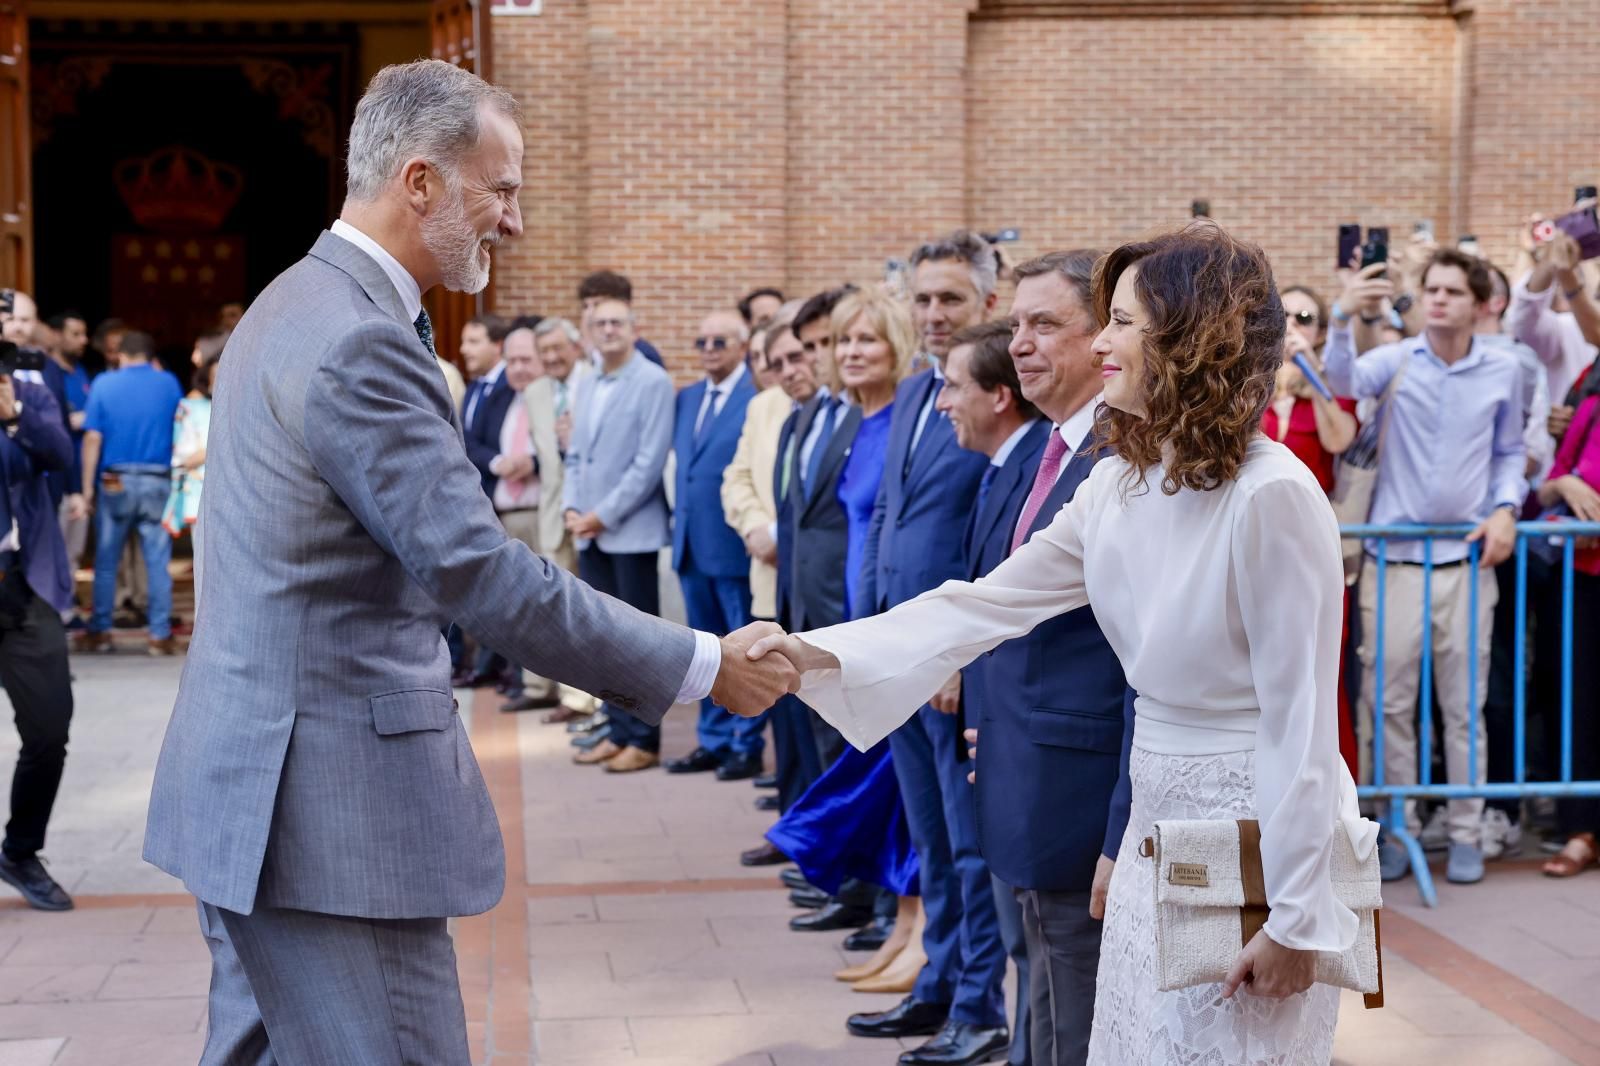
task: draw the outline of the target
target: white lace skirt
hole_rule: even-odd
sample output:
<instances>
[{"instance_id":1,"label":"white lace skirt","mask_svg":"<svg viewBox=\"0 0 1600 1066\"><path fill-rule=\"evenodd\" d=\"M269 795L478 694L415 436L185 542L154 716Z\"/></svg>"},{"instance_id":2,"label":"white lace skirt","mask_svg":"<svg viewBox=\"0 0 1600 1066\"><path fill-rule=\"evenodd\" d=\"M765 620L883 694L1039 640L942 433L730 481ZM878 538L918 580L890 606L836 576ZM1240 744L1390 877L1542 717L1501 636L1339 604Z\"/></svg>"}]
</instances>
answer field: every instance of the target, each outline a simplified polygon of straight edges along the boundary
<instances>
[{"instance_id":1,"label":"white lace skirt","mask_svg":"<svg viewBox=\"0 0 1600 1066\"><path fill-rule=\"evenodd\" d=\"M1329 1063L1339 1004L1339 990L1322 984L1286 1000L1260 998L1243 989L1217 1006L1220 984L1161 993L1155 985L1154 862L1138 855L1138 847L1158 819L1255 817L1253 752L1197 757L1158 755L1134 747L1131 754L1132 809L1109 890L1098 975L1094 1019L1088 1060L1091 1066L1317 1066Z\"/></svg>"}]
</instances>

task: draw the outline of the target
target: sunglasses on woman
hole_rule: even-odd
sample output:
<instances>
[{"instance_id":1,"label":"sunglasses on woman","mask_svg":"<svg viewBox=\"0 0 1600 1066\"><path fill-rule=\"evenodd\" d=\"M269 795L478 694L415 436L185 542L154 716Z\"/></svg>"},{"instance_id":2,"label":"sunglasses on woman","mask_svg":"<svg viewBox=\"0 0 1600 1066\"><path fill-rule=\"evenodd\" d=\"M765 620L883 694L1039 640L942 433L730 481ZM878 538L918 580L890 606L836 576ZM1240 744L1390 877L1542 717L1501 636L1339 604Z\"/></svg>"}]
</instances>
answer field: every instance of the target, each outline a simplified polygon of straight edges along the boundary
<instances>
[{"instance_id":1,"label":"sunglasses on woman","mask_svg":"<svg viewBox=\"0 0 1600 1066\"><path fill-rule=\"evenodd\" d=\"M1293 321L1302 326L1309 326L1315 324L1318 320L1316 312L1307 310L1302 310L1293 313L1292 317Z\"/></svg>"}]
</instances>

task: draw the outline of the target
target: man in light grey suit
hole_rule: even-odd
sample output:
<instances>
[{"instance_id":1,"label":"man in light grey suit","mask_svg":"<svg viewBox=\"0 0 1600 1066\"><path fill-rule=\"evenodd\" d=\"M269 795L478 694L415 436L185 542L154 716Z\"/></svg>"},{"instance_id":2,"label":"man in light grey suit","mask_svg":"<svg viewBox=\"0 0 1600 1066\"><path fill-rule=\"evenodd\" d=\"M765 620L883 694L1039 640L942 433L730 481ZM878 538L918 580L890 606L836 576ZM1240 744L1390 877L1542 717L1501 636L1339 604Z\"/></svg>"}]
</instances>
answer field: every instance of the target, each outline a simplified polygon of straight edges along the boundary
<instances>
[{"instance_id":1,"label":"man in light grey suit","mask_svg":"<svg viewBox=\"0 0 1600 1066\"><path fill-rule=\"evenodd\" d=\"M201 924L214 958L204 1064L211 1066L465 1066L470 1056L446 917L484 912L501 898L506 871L498 824L450 691L442 623L456 619L522 665L597 693L647 721L713 687L729 707L763 705L798 681L791 669L756 675L742 652L750 633L721 642L649 617L589 589L505 535L466 456L420 297L435 285L476 292L487 283L490 247L520 233L521 138L514 99L448 63L425 61L381 70L358 105L349 143L349 194L339 222L256 300L235 331L217 386L203 517L207 591L154 780L144 857L180 879L200 900Z\"/></svg>"},{"instance_id":2,"label":"man in light grey suit","mask_svg":"<svg viewBox=\"0 0 1600 1066\"><path fill-rule=\"evenodd\" d=\"M563 508L578 551L579 575L588 583L652 615L659 613L658 557L671 535L662 473L671 447L675 390L668 374L637 351L632 308L620 299L602 299L592 307L590 322L600 350L601 366L578 386L571 437L566 459ZM636 772L659 764L660 726L636 718L608 700L605 709L609 734L574 760L582 764L597 764L614 773Z\"/></svg>"}]
</instances>

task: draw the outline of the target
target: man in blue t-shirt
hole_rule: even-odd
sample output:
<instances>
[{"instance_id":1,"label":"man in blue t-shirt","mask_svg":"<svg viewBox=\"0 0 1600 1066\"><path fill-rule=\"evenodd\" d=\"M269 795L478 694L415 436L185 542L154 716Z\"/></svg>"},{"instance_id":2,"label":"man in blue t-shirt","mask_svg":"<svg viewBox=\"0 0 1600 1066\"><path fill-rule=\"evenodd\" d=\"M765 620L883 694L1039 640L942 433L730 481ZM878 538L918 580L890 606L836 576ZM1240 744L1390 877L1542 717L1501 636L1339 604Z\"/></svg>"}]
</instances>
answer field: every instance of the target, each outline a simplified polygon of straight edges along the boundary
<instances>
[{"instance_id":1,"label":"man in blue t-shirt","mask_svg":"<svg viewBox=\"0 0 1600 1066\"><path fill-rule=\"evenodd\" d=\"M162 526L162 516L170 490L173 423L182 392L174 377L150 364L155 346L147 333L128 332L122 340L122 368L97 377L88 396L82 452L83 492L86 505L98 510L92 616L81 647L91 651L112 651L110 632L118 562L130 531L139 536L148 575L149 653L168 656L176 652L171 633L172 582L168 568L172 541Z\"/></svg>"}]
</instances>

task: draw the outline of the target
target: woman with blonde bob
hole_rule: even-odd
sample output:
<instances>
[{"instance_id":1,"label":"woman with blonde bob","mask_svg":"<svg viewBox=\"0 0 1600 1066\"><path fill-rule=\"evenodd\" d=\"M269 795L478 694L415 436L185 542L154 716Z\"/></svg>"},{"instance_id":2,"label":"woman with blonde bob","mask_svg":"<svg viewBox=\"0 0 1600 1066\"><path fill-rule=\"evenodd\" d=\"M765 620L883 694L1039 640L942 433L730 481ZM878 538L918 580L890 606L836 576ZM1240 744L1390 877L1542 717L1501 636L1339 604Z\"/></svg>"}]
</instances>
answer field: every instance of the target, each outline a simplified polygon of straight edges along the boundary
<instances>
[{"instance_id":1,"label":"woman with blonde bob","mask_svg":"<svg viewBox=\"0 0 1600 1066\"><path fill-rule=\"evenodd\" d=\"M880 291L857 289L844 294L832 311L833 365L829 397L796 427L797 453L789 478L811 516L810 536L795 539L794 567L810 587L803 625L837 607L834 622L847 620L861 568L862 553L883 470L896 387L910 369L916 338L905 304ZM921 939L921 909L916 899L918 867L887 742L841 754L766 835L770 841L800 866L808 881L835 896L851 880L881 886L899 897L894 931L872 958L835 974L863 992L909 991L926 961ZM840 554L837 538L821 545L816 535L825 529L846 542ZM843 574L817 572L825 565L836 566L841 553L846 560ZM880 896L876 911L886 919L887 899ZM862 891L851 886L848 894L859 902Z\"/></svg>"},{"instance_id":2,"label":"woman with blonde bob","mask_svg":"<svg viewBox=\"0 0 1600 1066\"><path fill-rule=\"evenodd\" d=\"M1313 983L1316 951L1345 951L1357 935L1357 917L1335 899L1329 871L1333 832L1340 821L1362 859L1375 847L1376 827L1357 814L1353 782L1337 753L1335 712L1343 583L1338 528L1324 493L1303 462L1258 429L1282 358L1285 315L1265 254L1205 222L1176 233L1120 247L1097 265L1094 294L1101 331L1092 345L1106 384L1096 432L1117 458L1101 463L1053 523L976 583L952 582L879 616L791 637L769 632L749 653L783 652L803 673L801 696L858 746L871 745L906 719L959 667L1053 615L1090 604L1139 697L1130 768L1133 809L1109 889L1089 1060L1107 1066L1137 1063L1327 1064L1337 1019L1338 989ZM1270 918L1239 954L1226 983L1162 992L1156 983L1153 866L1137 849L1158 819L1257 818ZM980 744L976 773L1005 773L1005 767L983 765Z\"/></svg>"}]
</instances>

